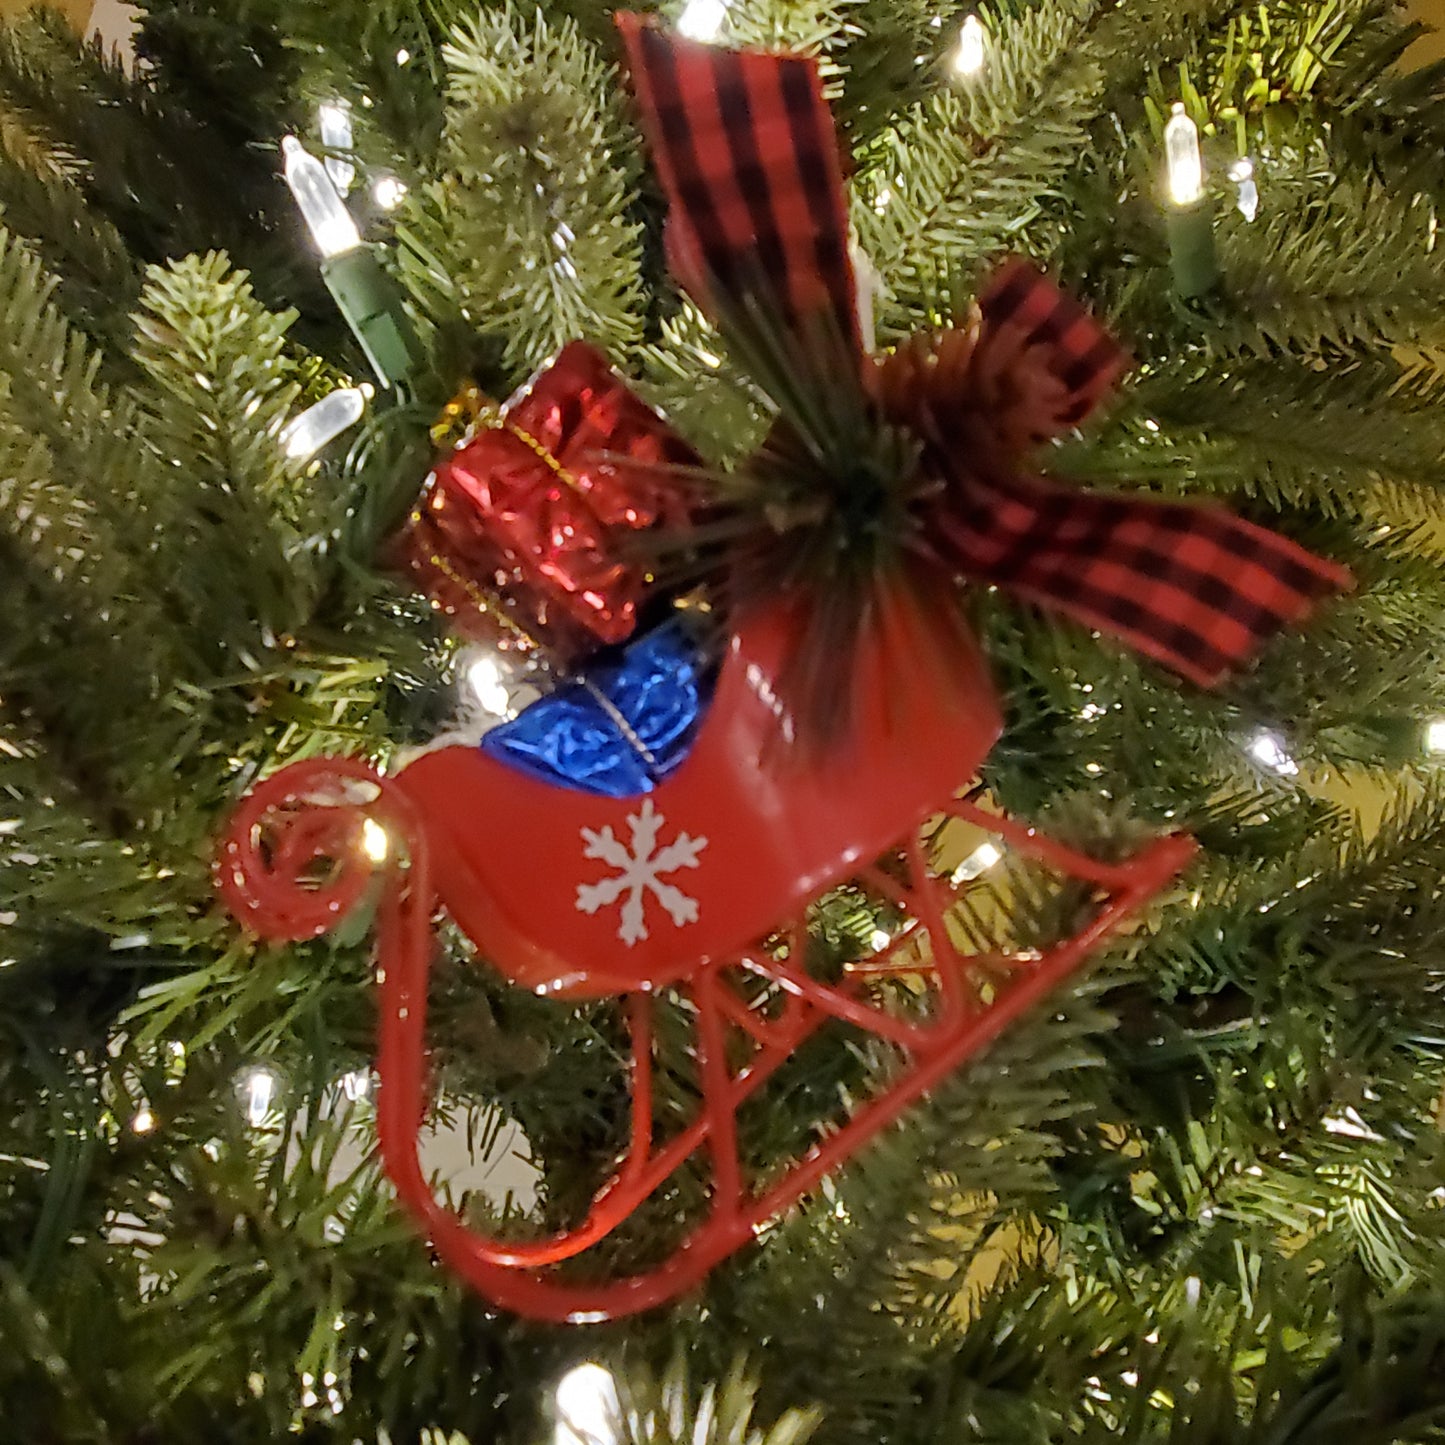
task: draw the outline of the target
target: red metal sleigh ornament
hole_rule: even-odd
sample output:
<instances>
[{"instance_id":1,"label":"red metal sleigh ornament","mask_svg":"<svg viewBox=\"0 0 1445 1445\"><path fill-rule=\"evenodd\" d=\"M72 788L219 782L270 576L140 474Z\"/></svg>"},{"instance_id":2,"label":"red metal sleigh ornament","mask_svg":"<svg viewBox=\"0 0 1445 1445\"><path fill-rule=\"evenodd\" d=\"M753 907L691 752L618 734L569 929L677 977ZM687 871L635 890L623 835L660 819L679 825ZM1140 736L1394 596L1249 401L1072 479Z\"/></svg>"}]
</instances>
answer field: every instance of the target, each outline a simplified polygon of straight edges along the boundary
<instances>
[{"instance_id":1,"label":"red metal sleigh ornament","mask_svg":"<svg viewBox=\"0 0 1445 1445\"><path fill-rule=\"evenodd\" d=\"M907 560L917 589L879 584L869 624L846 663L851 722L830 745L795 748L780 675L807 610L780 602L737 617L714 695L686 761L646 796L620 799L561 788L516 771L474 747L444 747L387 779L358 761L304 761L271 777L240 807L223 845L218 885L236 915L266 937L297 940L326 932L369 892L362 826L372 817L394 840L380 906L379 1136L387 1171L444 1260L496 1304L543 1319L614 1318L676 1298L1064 982L1100 943L1186 863L1194 844L1165 837L1123 864L1101 864L959 797L1001 733L1000 710L977 648L955 628L943 643L935 622L960 577L999 584L1117 635L1196 682L1213 683L1349 578L1288 540L1217 509L1094 495L1029 472L1030 450L1079 422L1123 367L1123 353L1087 312L1030 269L1009 268L983 295L972 333L921 347L922 367L879 366L879 400L894 422L912 427L937 486L921 525L930 547ZM577 1226L545 1241L509 1242L475 1234L433 1198L417 1158L417 1136L426 1109L425 1036L431 922L438 901L511 983L562 997L618 997L632 1037L630 1147ZM771 276L784 331L826 307L868 370L854 312L843 193L833 128L812 62L685 43L636 18L620 17L635 91L671 216L671 253L693 288ZM1096 911L1072 934L1026 956L964 955L948 919L960 891L923 842L925 824L956 817L1002 837L1012 851L1091 885ZM828 1122L809 1151L750 1174L739 1150L738 1115L809 1037L839 1022L890 1045L898 1062L849 1116ZM700 1160L711 1169L709 1212L661 1264L631 1278L594 1280L565 1266L612 1233L681 1168ZM805 946L809 905L849 877L888 901L908 924L888 949L830 984L808 972ZM652 1105L655 999L667 989L690 1005L700 1101L692 1118L659 1130ZM890 973L918 982L906 1001L876 978Z\"/></svg>"},{"instance_id":2,"label":"red metal sleigh ornament","mask_svg":"<svg viewBox=\"0 0 1445 1445\"><path fill-rule=\"evenodd\" d=\"M860 649L852 687L857 714L850 739L822 757L763 768L788 720L774 689L791 622L785 611L756 616L736 631L696 747L677 773L643 799L612 799L548 786L468 747L445 747L385 780L362 762L302 761L271 777L242 804L225 841L218 876L227 903L253 930L273 938L310 938L335 925L369 888L361 828L369 816L405 847L410 866L392 862L380 906L379 1138L385 1164L402 1198L446 1262L494 1303L534 1317L576 1321L624 1316L681 1294L1064 981L1123 919L1167 882L1192 854L1190 839L1166 837L1123 865L1102 865L956 797L1000 735L998 709L980 657L949 657L948 686L940 692L937 666L889 667L887 657L921 660L930 639L919 617L895 606ZM510 1243L473 1233L435 1199L418 1163L417 1137L427 1106L425 1036L431 921L438 897L491 963L519 986L572 997L618 994L632 1030L631 1141L626 1157L577 1227L543 1242ZM940 814L981 824L1016 850L1093 885L1100 905L1089 923L1039 955L969 958L958 950L945 920L960 890L927 858L919 826ZM810 1035L838 1019L894 1044L906 1063L851 1117L764 1187L746 1177L736 1142L736 1114ZM597 1244L693 1156L708 1158L713 1184L708 1215L661 1266L634 1277L592 1283L557 1277L557 1266ZM810 976L803 964L808 903L852 874L896 905L909 923L890 949L834 988ZM655 1138L651 1092L653 994L665 987L691 999L702 1100L695 1118L678 1132ZM890 971L929 981L926 1015L893 1011L872 986L872 974ZM890 849L906 860L906 883L872 863Z\"/></svg>"}]
</instances>

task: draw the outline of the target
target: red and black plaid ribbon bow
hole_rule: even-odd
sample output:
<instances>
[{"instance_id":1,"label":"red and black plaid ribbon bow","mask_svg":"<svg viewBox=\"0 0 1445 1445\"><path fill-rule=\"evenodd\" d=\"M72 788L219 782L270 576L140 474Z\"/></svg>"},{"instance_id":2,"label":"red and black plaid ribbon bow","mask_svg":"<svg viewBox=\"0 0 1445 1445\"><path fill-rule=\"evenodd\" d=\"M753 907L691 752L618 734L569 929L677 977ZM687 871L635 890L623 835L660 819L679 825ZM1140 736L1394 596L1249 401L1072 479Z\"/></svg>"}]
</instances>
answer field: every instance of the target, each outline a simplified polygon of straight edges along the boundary
<instances>
[{"instance_id":1,"label":"red and black plaid ribbon bow","mask_svg":"<svg viewBox=\"0 0 1445 1445\"><path fill-rule=\"evenodd\" d=\"M1128 356L1089 313L1026 263L1013 262L999 273L983 295L973 327L912 343L879 364L884 411L914 427L925 444L929 467L946 482L927 519L931 545L960 575L1004 587L1114 635L1194 681L1209 686L1250 657L1274 631L1305 616L1316 600L1351 585L1347 570L1221 508L1094 494L1040 477L1027 468L1030 448L1080 423L1127 367ZM668 250L678 276L706 305L705 278L724 288L766 288L781 323L802 339L810 319L824 313L862 355L836 133L814 62L803 58L736 51L677 38L636 15L618 15L643 124L670 208Z\"/></svg>"}]
</instances>

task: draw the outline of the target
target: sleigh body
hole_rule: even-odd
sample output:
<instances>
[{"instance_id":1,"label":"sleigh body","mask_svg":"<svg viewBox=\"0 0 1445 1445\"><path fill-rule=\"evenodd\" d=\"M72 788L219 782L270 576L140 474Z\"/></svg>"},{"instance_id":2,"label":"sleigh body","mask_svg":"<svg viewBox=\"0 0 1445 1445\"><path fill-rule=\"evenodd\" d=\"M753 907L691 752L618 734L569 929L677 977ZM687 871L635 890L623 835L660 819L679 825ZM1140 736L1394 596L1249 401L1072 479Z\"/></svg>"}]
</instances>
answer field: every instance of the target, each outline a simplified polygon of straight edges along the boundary
<instances>
[{"instance_id":1,"label":"sleigh body","mask_svg":"<svg viewBox=\"0 0 1445 1445\"><path fill-rule=\"evenodd\" d=\"M777 683L790 632L785 612L762 615L732 638L697 742L682 767L649 795L618 800L553 786L513 769L476 748L452 747L424 756L401 773L396 784L415 802L431 836L437 889L449 912L501 972L525 988L568 996L594 996L675 983L763 935L887 848L971 778L1002 730L995 697L977 652L939 664L905 613L883 621L859 650L849 700L854 711L833 745L805 754L795 744ZM608 903L606 885L648 846L656 859L671 849L678 865ZM644 875L649 859L633 860Z\"/></svg>"},{"instance_id":2,"label":"sleigh body","mask_svg":"<svg viewBox=\"0 0 1445 1445\"><path fill-rule=\"evenodd\" d=\"M273 776L241 808L220 862L221 887L238 914L271 936L302 937L325 930L362 896L360 831L367 816L404 842L408 865L382 894L379 1135L385 1161L402 1197L447 1262L496 1303L534 1316L573 1320L615 1317L657 1304L685 1290L1066 979L1115 927L1180 869L1193 849L1187 838L1164 838L1122 865L1093 862L959 795L998 738L1001 716L981 658L952 639L946 668L919 617L903 608L876 618L854 655L848 689L852 712L829 747L796 747L778 676L794 625L784 609L758 614L733 636L694 749L678 771L642 798L606 798L545 784L473 748L445 747L385 780L358 762L305 762ZM427 1105L424 1042L432 918L438 901L476 944L482 958L518 986L564 997L619 996L631 1031L631 1127L626 1156L577 1226L542 1242L511 1243L479 1237L437 1202L417 1160L417 1137ZM1073 935L1019 956L966 953L949 916L970 882L937 859L922 830L950 817L986 830L1011 850L1089 884L1094 905ZM831 1022L887 1043L897 1064L851 1116L821 1123L815 1146L758 1179L746 1177L736 1140L737 1115L809 1037ZM661 1265L635 1277L599 1281L569 1262L612 1232L683 1166L704 1161L712 1178L709 1209ZM808 910L823 893L850 878L886 906L898 925L888 945L825 983L806 967ZM695 1118L660 1137L653 1122L654 1009L662 989L686 999L700 1099Z\"/></svg>"}]
</instances>

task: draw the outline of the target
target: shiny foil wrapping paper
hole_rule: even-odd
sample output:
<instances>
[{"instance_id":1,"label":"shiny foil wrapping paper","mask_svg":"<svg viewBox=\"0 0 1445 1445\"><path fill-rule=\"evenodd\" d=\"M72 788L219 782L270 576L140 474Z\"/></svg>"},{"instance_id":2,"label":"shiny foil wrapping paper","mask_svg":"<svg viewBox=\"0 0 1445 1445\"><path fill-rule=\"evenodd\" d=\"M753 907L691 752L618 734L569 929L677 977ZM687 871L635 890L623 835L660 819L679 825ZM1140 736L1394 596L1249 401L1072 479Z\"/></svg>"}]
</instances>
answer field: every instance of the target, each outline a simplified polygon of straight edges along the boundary
<instances>
[{"instance_id":1,"label":"shiny foil wrapping paper","mask_svg":"<svg viewBox=\"0 0 1445 1445\"><path fill-rule=\"evenodd\" d=\"M436 465L393 551L397 562L462 636L507 650L540 655L567 667L602 645L620 643L632 635L649 582L646 564L627 545L629 536L661 524L682 526L687 519L686 487L677 470L697 466L700 459L658 413L634 394L597 347L574 341L503 406L497 423L483 426Z\"/></svg>"}]
</instances>

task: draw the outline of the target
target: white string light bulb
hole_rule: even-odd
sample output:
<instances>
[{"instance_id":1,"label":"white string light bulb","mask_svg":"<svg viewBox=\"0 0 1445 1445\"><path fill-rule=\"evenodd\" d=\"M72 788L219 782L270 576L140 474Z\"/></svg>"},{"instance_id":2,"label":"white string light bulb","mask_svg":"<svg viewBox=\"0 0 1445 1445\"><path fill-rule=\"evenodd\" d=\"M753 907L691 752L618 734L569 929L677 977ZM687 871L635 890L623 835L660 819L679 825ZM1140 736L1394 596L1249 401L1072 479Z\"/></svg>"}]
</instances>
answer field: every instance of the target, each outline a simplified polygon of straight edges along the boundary
<instances>
[{"instance_id":1,"label":"white string light bulb","mask_svg":"<svg viewBox=\"0 0 1445 1445\"><path fill-rule=\"evenodd\" d=\"M351 152L355 146L350 104L342 99L324 103L318 109L318 125L322 144L330 151ZM329 155L324 162L327 174L343 197L349 192L355 180L356 168L352 162L339 155Z\"/></svg>"},{"instance_id":2,"label":"white string light bulb","mask_svg":"<svg viewBox=\"0 0 1445 1445\"><path fill-rule=\"evenodd\" d=\"M336 257L361 247L362 239L356 224L322 163L309 153L294 136L286 136L282 143L286 180L318 248L326 259Z\"/></svg>"},{"instance_id":3,"label":"white string light bulb","mask_svg":"<svg viewBox=\"0 0 1445 1445\"><path fill-rule=\"evenodd\" d=\"M398 284L387 274L374 252L363 244L359 228L321 162L307 152L293 135L282 140L286 179L322 257L321 276L377 377L389 388L414 373L424 360L424 351L410 319Z\"/></svg>"},{"instance_id":4,"label":"white string light bulb","mask_svg":"<svg viewBox=\"0 0 1445 1445\"><path fill-rule=\"evenodd\" d=\"M1293 777L1299 774L1299 766L1286 749L1283 738L1271 730L1261 728L1252 735L1247 744L1247 752L1258 764L1284 777Z\"/></svg>"},{"instance_id":5,"label":"white string light bulb","mask_svg":"<svg viewBox=\"0 0 1445 1445\"><path fill-rule=\"evenodd\" d=\"M247 1120L251 1127L260 1128L265 1122L273 1107L278 1091L279 1079L273 1070L263 1067L249 1069L243 1076L240 1090Z\"/></svg>"},{"instance_id":6,"label":"white string light bulb","mask_svg":"<svg viewBox=\"0 0 1445 1445\"><path fill-rule=\"evenodd\" d=\"M467 684L477 703L483 711L494 716L506 717L511 709L510 692L506 685L498 659L490 652L481 652L466 668Z\"/></svg>"},{"instance_id":7,"label":"white string light bulb","mask_svg":"<svg viewBox=\"0 0 1445 1445\"><path fill-rule=\"evenodd\" d=\"M706 42L716 40L720 34L727 15L727 0L688 0L677 21L677 31L687 39Z\"/></svg>"},{"instance_id":8,"label":"white string light bulb","mask_svg":"<svg viewBox=\"0 0 1445 1445\"><path fill-rule=\"evenodd\" d=\"M1003 851L991 841L985 841L958 865L951 876L951 882L956 885L976 879L1002 859Z\"/></svg>"},{"instance_id":9,"label":"white string light bulb","mask_svg":"<svg viewBox=\"0 0 1445 1445\"><path fill-rule=\"evenodd\" d=\"M982 23L976 15L970 13L961 26L958 44L954 53L952 65L956 75L966 78L974 77L981 73L987 62L987 33Z\"/></svg>"},{"instance_id":10,"label":"white string light bulb","mask_svg":"<svg viewBox=\"0 0 1445 1445\"><path fill-rule=\"evenodd\" d=\"M370 386L338 388L292 419L280 433L280 444L287 457L300 462L309 459L361 419L373 390Z\"/></svg>"},{"instance_id":11,"label":"white string light bulb","mask_svg":"<svg viewBox=\"0 0 1445 1445\"><path fill-rule=\"evenodd\" d=\"M1203 195L1203 169L1198 128L1188 115L1182 103L1175 103L1164 133L1170 198L1177 207L1189 207L1197 203Z\"/></svg>"},{"instance_id":12,"label":"white string light bulb","mask_svg":"<svg viewBox=\"0 0 1445 1445\"><path fill-rule=\"evenodd\" d=\"M1425 747L1428 752L1436 755L1445 754L1445 718L1433 720L1427 724L1425 731Z\"/></svg>"},{"instance_id":13,"label":"white string light bulb","mask_svg":"<svg viewBox=\"0 0 1445 1445\"><path fill-rule=\"evenodd\" d=\"M557 1420L554 1445L619 1445L619 1422L620 1406L614 1377L604 1367L588 1362L572 1369L557 1384L555 1399Z\"/></svg>"},{"instance_id":14,"label":"white string light bulb","mask_svg":"<svg viewBox=\"0 0 1445 1445\"><path fill-rule=\"evenodd\" d=\"M401 203L408 192L406 184L394 175L386 174L377 178L372 186L372 198L381 209L388 212L394 211Z\"/></svg>"},{"instance_id":15,"label":"white string light bulb","mask_svg":"<svg viewBox=\"0 0 1445 1445\"><path fill-rule=\"evenodd\" d=\"M893 940L892 935L885 929L879 927L871 931L869 939L869 947L875 953L880 953L887 949Z\"/></svg>"},{"instance_id":16,"label":"white string light bulb","mask_svg":"<svg viewBox=\"0 0 1445 1445\"><path fill-rule=\"evenodd\" d=\"M361 840L362 850L370 861L378 864L386 861L390 848L390 840L385 828L369 816L363 820Z\"/></svg>"},{"instance_id":17,"label":"white string light bulb","mask_svg":"<svg viewBox=\"0 0 1445 1445\"><path fill-rule=\"evenodd\" d=\"M1229 171L1229 178L1236 186L1236 208L1247 222L1254 222L1259 208L1259 194L1257 185L1254 179L1254 168L1249 158L1245 157L1236 162Z\"/></svg>"}]
</instances>

